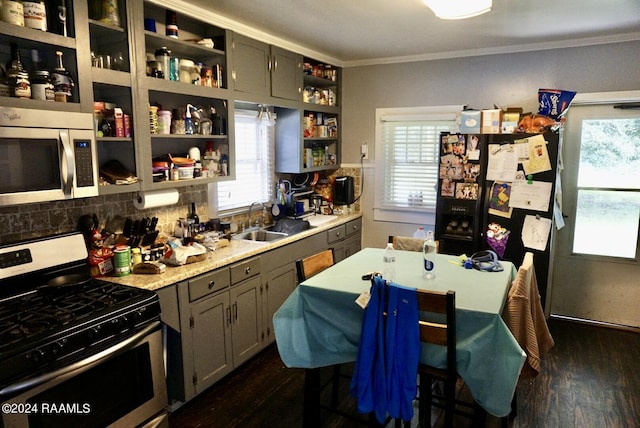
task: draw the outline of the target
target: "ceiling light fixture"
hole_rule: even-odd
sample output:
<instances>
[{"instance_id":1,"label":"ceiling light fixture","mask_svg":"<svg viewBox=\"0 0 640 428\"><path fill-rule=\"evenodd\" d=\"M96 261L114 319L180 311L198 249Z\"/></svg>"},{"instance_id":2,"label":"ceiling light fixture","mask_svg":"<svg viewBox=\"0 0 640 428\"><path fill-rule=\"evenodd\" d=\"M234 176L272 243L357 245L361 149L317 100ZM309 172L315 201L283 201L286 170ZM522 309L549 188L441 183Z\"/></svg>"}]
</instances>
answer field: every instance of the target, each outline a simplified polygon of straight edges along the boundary
<instances>
[{"instance_id":1,"label":"ceiling light fixture","mask_svg":"<svg viewBox=\"0 0 640 428\"><path fill-rule=\"evenodd\" d=\"M465 19L480 15L490 11L492 6L492 0L422 0L435 14L438 18L450 20Z\"/></svg>"}]
</instances>

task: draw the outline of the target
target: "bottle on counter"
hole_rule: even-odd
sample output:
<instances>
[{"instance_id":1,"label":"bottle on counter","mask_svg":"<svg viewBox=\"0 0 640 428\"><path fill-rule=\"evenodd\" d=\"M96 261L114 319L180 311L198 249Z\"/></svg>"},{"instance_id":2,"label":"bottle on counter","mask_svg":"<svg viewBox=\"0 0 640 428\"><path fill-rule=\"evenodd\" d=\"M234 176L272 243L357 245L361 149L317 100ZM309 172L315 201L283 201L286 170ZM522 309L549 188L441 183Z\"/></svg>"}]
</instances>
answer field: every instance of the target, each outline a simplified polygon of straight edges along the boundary
<instances>
[{"instance_id":1,"label":"bottle on counter","mask_svg":"<svg viewBox=\"0 0 640 428\"><path fill-rule=\"evenodd\" d=\"M427 237L423 245L424 271L423 275L425 279L432 279L436 277L435 272L435 266L434 262L436 251L436 243L435 243L433 231L427 232Z\"/></svg>"},{"instance_id":2,"label":"bottle on counter","mask_svg":"<svg viewBox=\"0 0 640 428\"><path fill-rule=\"evenodd\" d=\"M7 77L9 88L9 94L11 97L22 98L31 98L31 85L29 75L23 66L20 53L17 44L11 42L11 59L7 65L6 70Z\"/></svg>"},{"instance_id":3,"label":"bottle on counter","mask_svg":"<svg viewBox=\"0 0 640 428\"><path fill-rule=\"evenodd\" d=\"M187 217L188 220L192 220L193 225L199 225L200 222L199 217L196 212L196 207L194 201L193 203L192 201L190 210Z\"/></svg>"},{"instance_id":4,"label":"bottle on counter","mask_svg":"<svg viewBox=\"0 0 640 428\"><path fill-rule=\"evenodd\" d=\"M388 242L384 251L383 256L383 278L388 281L395 281L395 265L396 257L394 248L392 242Z\"/></svg>"},{"instance_id":5,"label":"bottle on counter","mask_svg":"<svg viewBox=\"0 0 640 428\"><path fill-rule=\"evenodd\" d=\"M55 101L60 102L67 102L72 96L72 89L75 84L69 71L64 67L63 60L63 53L60 51L56 51L56 66L51 74L51 79L54 86Z\"/></svg>"}]
</instances>

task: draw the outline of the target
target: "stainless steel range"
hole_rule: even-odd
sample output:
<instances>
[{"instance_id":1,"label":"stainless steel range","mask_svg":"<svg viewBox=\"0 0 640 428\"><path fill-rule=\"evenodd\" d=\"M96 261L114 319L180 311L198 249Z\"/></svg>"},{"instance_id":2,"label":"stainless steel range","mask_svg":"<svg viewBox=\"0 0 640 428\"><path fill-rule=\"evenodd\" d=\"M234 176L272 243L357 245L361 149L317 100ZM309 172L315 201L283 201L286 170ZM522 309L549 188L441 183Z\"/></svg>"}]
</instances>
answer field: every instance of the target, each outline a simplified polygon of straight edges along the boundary
<instances>
[{"instance_id":1,"label":"stainless steel range","mask_svg":"<svg viewBox=\"0 0 640 428\"><path fill-rule=\"evenodd\" d=\"M160 308L157 295L151 291L116 284L93 278L88 273L86 248L82 234L67 234L0 247L0 400L2 408L0 427L105 427L167 426L167 397L159 316Z\"/></svg>"}]
</instances>

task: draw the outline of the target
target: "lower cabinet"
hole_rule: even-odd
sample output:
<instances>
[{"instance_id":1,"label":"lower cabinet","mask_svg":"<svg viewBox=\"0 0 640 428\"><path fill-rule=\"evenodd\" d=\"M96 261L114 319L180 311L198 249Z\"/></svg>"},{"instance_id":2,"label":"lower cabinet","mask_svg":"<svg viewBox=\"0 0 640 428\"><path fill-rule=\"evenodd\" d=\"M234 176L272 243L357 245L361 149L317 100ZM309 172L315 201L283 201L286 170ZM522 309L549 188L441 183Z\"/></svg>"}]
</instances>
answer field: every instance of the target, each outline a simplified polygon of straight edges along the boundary
<instances>
[{"instance_id":1,"label":"lower cabinet","mask_svg":"<svg viewBox=\"0 0 640 428\"><path fill-rule=\"evenodd\" d=\"M269 344L275 341L275 336L273 328L273 316L275 313L294 290L297 285L297 278L296 269L294 261L290 261L284 265L270 269L266 276L263 310L265 325L265 345Z\"/></svg>"},{"instance_id":2,"label":"lower cabinet","mask_svg":"<svg viewBox=\"0 0 640 428\"><path fill-rule=\"evenodd\" d=\"M295 289L297 282L295 260L328 248L335 248L336 262L360 250L361 232L361 219L356 219L325 232L319 233L233 264L158 290L162 312L161 316L165 335L167 370L167 383L171 407L176 407L196 396L275 341L273 326L273 315Z\"/></svg>"},{"instance_id":3,"label":"lower cabinet","mask_svg":"<svg viewBox=\"0 0 640 428\"><path fill-rule=\"evenodd\" d=\"M260 351L263 346L263 339L261 297L262 284L260 276L255 276L236 285L232 285L229 293L230 299L230 307L231 329L232 335L231 340L233 352L233 362L235 368L246 361Z\"/></svg>"},{"instance_id":4,"label":"lower cabinet","mask_svg":"<svg viewBox=\"0 0 640 428\"><path fill-rule=\"evenodd\" d=\"M234 367L232 355L232 327L230 317L231 306L228 292L221 292L189 306L190 322L188 333L190 337L191 349L183 349L183 355L187 358L193 359L193 371L191 379L184 379L192 382L193 388L189 397L198 394L232 371Z\"/></svg>"}]
</instances>

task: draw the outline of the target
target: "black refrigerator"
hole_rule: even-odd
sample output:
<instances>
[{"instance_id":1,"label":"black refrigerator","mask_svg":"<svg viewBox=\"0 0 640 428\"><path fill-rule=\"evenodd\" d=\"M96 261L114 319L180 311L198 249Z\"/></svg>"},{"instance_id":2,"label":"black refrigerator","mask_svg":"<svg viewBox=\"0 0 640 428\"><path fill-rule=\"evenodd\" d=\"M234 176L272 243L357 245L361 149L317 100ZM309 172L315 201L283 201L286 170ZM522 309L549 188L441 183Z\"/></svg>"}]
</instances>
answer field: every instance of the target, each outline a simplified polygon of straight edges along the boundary
<instances>
[{"instance_id":1,"label":"black refrigerator","mask_svg":"<svg viewBox=\"0 0 640 428\"><path fill-rule=\"evenodd\" d=\"M544 306L550 263L550 249L553 243L554 217L554 206L560 148L560 134L551 131L541 134L461 134L443 133L440 137L440 150L435 231L440 253L469 256L484 249L494 250L501 260L511 261L517 268L521 265L526 251L534 253L534 263L541 299Z\"/></svg>"}]
</instances>

